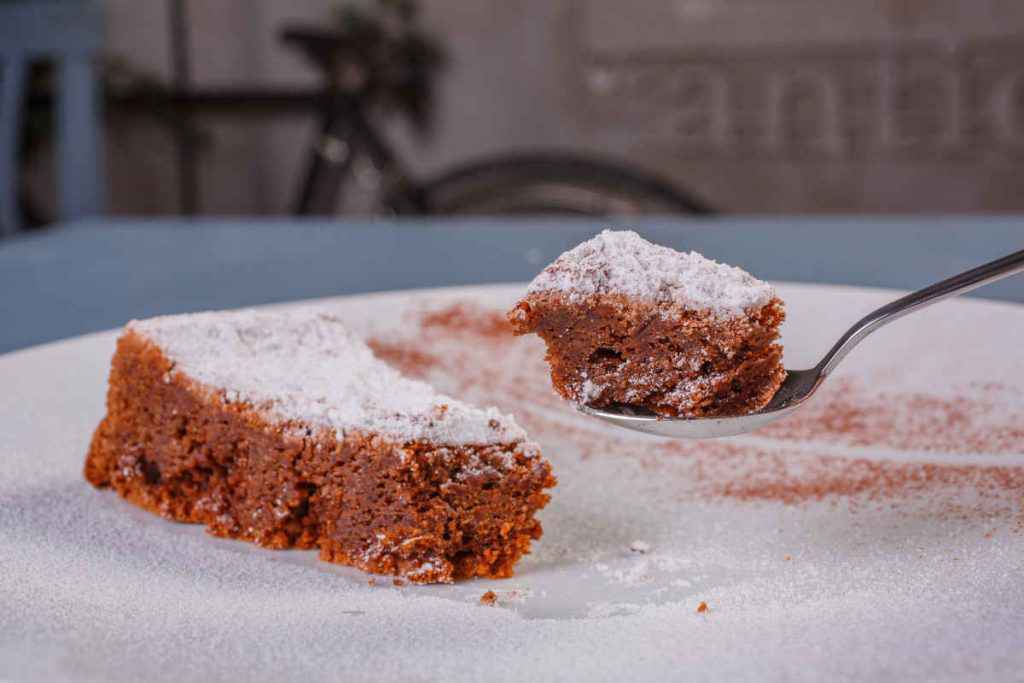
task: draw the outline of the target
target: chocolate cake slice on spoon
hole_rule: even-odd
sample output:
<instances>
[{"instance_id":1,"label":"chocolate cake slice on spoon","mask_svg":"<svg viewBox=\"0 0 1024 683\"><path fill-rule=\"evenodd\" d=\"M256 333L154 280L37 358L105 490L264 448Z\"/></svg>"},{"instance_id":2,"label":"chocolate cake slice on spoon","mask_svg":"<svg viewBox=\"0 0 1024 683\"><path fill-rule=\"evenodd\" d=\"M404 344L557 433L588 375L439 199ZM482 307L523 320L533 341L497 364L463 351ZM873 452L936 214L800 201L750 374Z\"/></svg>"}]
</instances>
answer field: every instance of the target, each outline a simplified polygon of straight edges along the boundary
<instances>
[{"instance_id":1,"label":"chocolate cake slice on spoon","mask_svg":"<svg viewBox=\"0 0 1024 683\"><path fill-rule=\"evenodd\" d=\"M531 283L528 293L508 315L517 334L535 332L546 341L553 385L562 396L576 403L582 412L623 428L669 437L694 439L730 436L751 432L802 407L852 349L875 330L910 313L1024 271L1024 251L1018 251L915 291L869 313L844 333L814 368L784 370L777 330L784 317L782 304L770 286L741 270L713 262L695 253L685 254L651 244L634 233L606 231L560 256Z\"/></svg>"},{"instance_id":2,"label":"chocolate cake slice on spoon","mask_svg":"<svg viewBox=\"0 0 1024 683\"><path fill-rule=\"evenodd\" d=\"M694 252L684 253L650 243L633 231L605 231L560 256L533 280L525 297L508 314L516 334L537 333L546 343L553 387L566 400L594 409L625 407L668 418L696 418L744 415L766 406L785 378L778 328L785 316L783 306L772 287L738 268L714 262Z\"/></svg>"}]
</instances>

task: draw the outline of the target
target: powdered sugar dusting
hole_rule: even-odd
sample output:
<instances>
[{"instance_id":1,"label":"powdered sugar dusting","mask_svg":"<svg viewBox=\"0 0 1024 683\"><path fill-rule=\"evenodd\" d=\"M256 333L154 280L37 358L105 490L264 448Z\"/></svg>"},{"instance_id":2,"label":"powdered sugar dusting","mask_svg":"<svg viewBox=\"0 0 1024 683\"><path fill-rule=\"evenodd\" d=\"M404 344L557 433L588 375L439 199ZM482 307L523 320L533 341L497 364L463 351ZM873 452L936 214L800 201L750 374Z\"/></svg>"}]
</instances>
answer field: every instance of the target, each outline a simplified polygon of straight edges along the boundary
<instances>
[{"instance_id":1,"label":"powdered sugar dusting","mask_svg":"<svg viewBox=\"0 0 1024 683\"><path fill-rule=\"evenodd\" d=\"M650 243L634 231L606 231L566 252L539 274L529 286L529 292L559 291L567 293L571 300L579 300L595 294L618 293L665 303L677 304L687 309L706 311L719 318L734 318L765 305L775 297L775 290L768 284L755 278L744 270L710 260L695 252L684 253Z\"/></svg>"},{"instance_id":2,"label":"powdered sugar dusting","mask_svg":"<svg viewBox=\"0 0 1024 683\"><path fill-rule=\"evenodd\" d=\"M424 440L451 445L523 442L527 436L514 420L493 408L479 409L438 393L426 383L409 379L375 357L367 345L345 327L337 315L322 307L305 307L282 312L230 311L163 317L129 323L128 329L154 342L175 365L173 373L182 373L220 394L226 402L246 402L276 418L331 429L341 434L351 429L385 434L399 441Z\"/></svg>"}]
</instances>

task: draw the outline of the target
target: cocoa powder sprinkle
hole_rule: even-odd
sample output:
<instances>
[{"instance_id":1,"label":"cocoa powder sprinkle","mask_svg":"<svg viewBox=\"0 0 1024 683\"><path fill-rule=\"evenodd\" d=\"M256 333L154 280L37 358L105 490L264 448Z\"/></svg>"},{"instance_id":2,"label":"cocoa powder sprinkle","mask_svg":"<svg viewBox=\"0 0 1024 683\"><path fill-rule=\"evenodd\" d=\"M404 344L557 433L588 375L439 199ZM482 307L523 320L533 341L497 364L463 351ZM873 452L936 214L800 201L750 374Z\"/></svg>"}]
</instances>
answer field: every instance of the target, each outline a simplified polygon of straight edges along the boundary
<instances>
[{"instance_id":1,"label":"cocoa powder sprinkle","mask_svg":"<svg viewBox=\"0 0 1024 683\"><path fill-rule=\"evenodd\" d=\"M917 393L873 393L856 380L840 379L805 410L756 434L778 444L778 448L759 448L722 442L663 442L641 448L625 434L621 439L570 420L547 417L560 406L547 381L542 351L527 341L511 337L507 321L498 312L470 302L457 302L420 314L405 338L374 341L375 348L400 362L405 373L431 373L431 381L447 380L462 394L515 411L526 427L543 442L545 432L573 442L583 460L594 457L634 457L651 470L666 470L666 459L675 460L672 470L692 483L695 494L709 501L728 500L795 505L824 501L845 501L854 513L861 505L930 506L936 514L1024 519L1020 497L1024 491L1024 465L967 465L873 459L787 453L786 441L944 453L972 452L1015 454L1024 452L1024 426L1011 416L996 414L992 407L1006 401L1011 390L990 382L950 398ZM962 487L972 487L977 501L969 508L956 500ZM1024 521L1017 521L1015 528L1024 528Z\"/></svg>"}]
</instances>

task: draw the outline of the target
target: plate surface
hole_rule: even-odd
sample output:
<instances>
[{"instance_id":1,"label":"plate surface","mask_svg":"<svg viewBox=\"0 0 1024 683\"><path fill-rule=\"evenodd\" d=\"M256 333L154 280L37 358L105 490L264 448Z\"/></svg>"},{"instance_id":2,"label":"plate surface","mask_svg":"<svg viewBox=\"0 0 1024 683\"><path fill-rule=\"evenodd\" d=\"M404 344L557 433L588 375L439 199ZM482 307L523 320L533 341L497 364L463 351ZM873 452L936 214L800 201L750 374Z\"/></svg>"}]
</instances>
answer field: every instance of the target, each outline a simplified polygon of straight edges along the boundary
<instances>
[{"instance_id":1,"label":"plate surface","mask_svg":"<svg viewBox=\"0 0 1024 683\"><path fill-rule=\"evenodd\" d=\"M806 410L757 434L711 442L677 442L616 430L579 414L552 395L538 339L509 337L501 313L523 289L519 286L408 292L333 300L332 304L369 339L383 358L457 396L513 412L549 457L560 482L542 516L546 532L512 579L441 586L394 586L386 579L318 562L312 552L272 551L210 537L197 527L166 522L86 484L79 473L92 430L102 415L106 376L115 335L108 332L0 356L0 644L0 680L417 680L574 679L581 680L736 679L1009 680L1024 668L1024 308L979 301L950 301L881 330L854 352ZM783 331L788 367L809 367L852 320L896 296L890 291L780 284L789 315ZM478 603L488 589L499 595L495 607Z\"/></svg>"}]
</instances>

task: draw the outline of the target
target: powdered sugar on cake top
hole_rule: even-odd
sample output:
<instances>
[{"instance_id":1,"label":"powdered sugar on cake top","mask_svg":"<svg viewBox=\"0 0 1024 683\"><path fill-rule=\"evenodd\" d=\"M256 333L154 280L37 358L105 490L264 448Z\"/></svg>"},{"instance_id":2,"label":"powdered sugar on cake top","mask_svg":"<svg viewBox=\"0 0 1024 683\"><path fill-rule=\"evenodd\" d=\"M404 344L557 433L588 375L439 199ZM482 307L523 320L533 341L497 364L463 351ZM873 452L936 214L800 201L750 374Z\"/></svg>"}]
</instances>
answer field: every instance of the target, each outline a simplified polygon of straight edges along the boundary
<instances>
[{"instance_id":1,"label":"powdered sugar on cake top","mask_svg":"<svg viewBox=\"0 0 1024 683\"><path fill-rule=\"evenodd\" d=\"M718 318L735 318L770 302L775 296L775 291L769 284L755 278L742 269L712 261L695 252L685 253L651 243L632 231L606 231L564 253L537 276L529 286L529 293L557 291L566 293L573 302L592 295L617 293L664 303L674 303L691 310L706 310Z\"/></svg>"},{"instance_id":2,"label":"powdered sugar on cake top","mask_svg":"<svg viewBox=\"0 0 1024 683\"><path fill-rule=\"evenodd\" d=\"M380 433L401 442L420 440L452 445L510 443L525 441L525 433L512 418L493 409L478 409L438 393L426 383L406 378L374 356L370 348L328 311L318 306L279 312L239 311L212 312L154 318L130 323L127 328L155 343L174 365L173 373L182 373L232 402L248 402L277 419L298 421L314 427L326 427L342 434L349 430Z\"/></svg>"}]
</instances>

